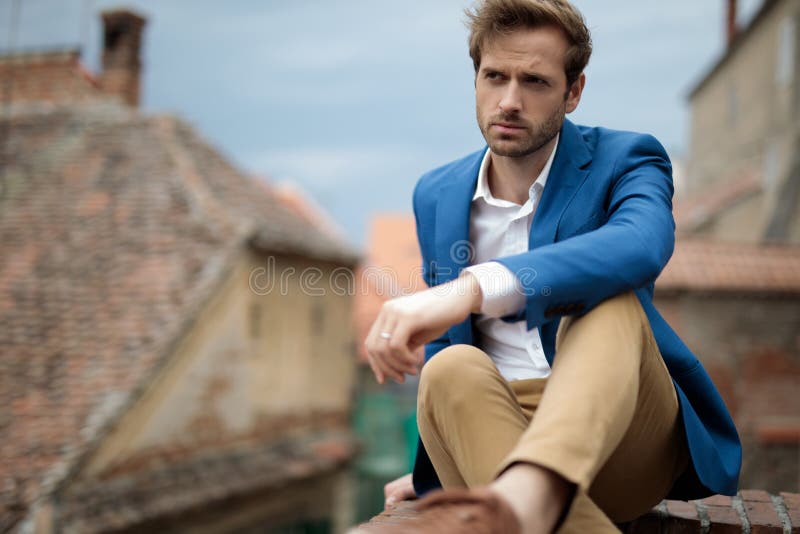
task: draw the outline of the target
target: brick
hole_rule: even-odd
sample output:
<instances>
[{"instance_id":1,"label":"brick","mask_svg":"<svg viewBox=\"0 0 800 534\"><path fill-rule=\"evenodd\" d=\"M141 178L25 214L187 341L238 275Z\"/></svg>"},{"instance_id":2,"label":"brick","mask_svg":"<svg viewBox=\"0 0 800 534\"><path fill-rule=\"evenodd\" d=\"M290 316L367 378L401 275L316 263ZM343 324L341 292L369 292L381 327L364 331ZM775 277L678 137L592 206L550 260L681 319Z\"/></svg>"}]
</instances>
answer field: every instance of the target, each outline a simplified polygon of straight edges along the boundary
<instances>
[{"instance_id":1,"label":"brick","mask_svg":"<svg viewBox=\"0 0 800 534\"><path fill-rule=\"evenodd\" d=\"M699 519L697 509L694 503L682 501L668 500L670 501L666 501L667 509L671 517L677 517L687 519Z\"/></svg>"},{"instance_id":2,"label":"brick","mask_svg":"<svg viewBox=\"0 0 800 534\"><path fill-rule=\"evenodd\" d=\"M790 509L800 511L800 494L794 493L781 492L780 495L783 499L787 509Z\"/></svg>"},{"instance_id":3,"label":"brick","mask_svg":"<svg viewBox=\"0 0 800 534\"><path fill-rule=\"evenodd\" d=\"M742 531L742 525L738 513L732 508L728 506L707 506L707 513L711 524L709 532L713 534L740 534Z\"/></svg>"},{"instance_id":4,"label":"brick","mask_svg":"<svg viewBox=\"0 0 800 534\"><path fill-rule=\"evenodd\" d=\"M783 530L782 523L775 510L772 501L768 502L744 502L745 511L750 523L752 534L782 534Z\"/></svg>"},{"instance_id":5,"label":"brick","mask_svg":"<svg viewBox=\"0 0 800 534\"><path fill-rule=\"evenodd\" d=\"M732 503L731 497L727 496L719 495L715 495L705 498L701 502L707 506L730 507Z\"/></svg>"},{"instance_id":6,"label":"brick","mask_svg":"<svg viewBox=\"0 0 800 534\"><path fill-rule=\"evenodd\" d=\"M800 494L788 493L782 492L780 495L783 499L792 527L792 533L800 534Z\"/></svg>"},{"instance_id":7,"label":"brick","mask_svg":"<svg viewBox=\"0 0 800 534\"><path fill-rule=\"evenodd\" d=\"M677 501L666 501L667 509L669 513L669 517L664 522L664 531L673 534L687 534L700 532L702 524L695 504L691 502Z\"/></svg>"},{"instance_id":8,"label":"brick","mask_svg":"<svg viewBox=\"0 0 800 534\"><path fill-rule=\"evenodd\" d=\"M771 498L769 494L765 491L761 490L742 490L739 494L744 502L771 502Z\"/></svg>"}]
</instances>

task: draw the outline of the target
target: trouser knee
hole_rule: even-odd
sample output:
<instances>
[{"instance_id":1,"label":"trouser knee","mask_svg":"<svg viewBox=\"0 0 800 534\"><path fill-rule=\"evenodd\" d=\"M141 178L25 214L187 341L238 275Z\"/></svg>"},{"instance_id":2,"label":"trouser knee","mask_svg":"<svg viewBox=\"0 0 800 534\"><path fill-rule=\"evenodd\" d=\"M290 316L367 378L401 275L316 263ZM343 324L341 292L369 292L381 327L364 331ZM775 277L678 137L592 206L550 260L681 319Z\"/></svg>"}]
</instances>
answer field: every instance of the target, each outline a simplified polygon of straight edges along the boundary
<instances>
[{"instance_id":1,"label":"trouser knee","mask_svg":"<svg viewBox=\"0 0 800 534\"><path fill-rule=\"evenodd\" d=\"M482 383L493 379L492 375L497 373L493 363L486 353L473 346L463 344L448 347L439 352L424 365L421 373L418 394L418 411L428 410L435 406L440 409L446 406L456 409L475 397L480 388Z\"/></svg>"}]
</instances>

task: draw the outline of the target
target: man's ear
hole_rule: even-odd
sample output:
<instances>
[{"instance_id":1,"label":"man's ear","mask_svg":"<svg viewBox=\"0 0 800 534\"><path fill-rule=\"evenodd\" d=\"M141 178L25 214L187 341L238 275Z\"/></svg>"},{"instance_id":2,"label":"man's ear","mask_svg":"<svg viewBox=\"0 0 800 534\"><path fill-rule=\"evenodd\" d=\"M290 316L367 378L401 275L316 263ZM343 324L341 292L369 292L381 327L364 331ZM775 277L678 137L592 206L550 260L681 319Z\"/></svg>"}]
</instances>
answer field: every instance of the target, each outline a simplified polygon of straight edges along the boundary
<instances>
[{"instance_id":1,"label":"man's ear","mask_svg":"<svg viewBox=\"0 0 800 534\"><path fill-rule=\"evenodd\" d=\"M577 80L570 86L566 96L566 113L571 113L578 107L586 81L585 74L581 73Z\"/></svg>"}]
</instances>

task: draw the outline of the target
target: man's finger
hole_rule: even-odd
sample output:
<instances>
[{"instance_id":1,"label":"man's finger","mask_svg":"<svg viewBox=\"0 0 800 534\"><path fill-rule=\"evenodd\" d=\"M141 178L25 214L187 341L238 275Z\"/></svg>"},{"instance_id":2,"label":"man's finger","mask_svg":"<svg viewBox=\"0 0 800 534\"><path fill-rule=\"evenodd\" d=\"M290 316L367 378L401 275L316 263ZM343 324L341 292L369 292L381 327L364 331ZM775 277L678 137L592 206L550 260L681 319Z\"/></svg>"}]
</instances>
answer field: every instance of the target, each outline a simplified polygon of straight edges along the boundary
<instances>
[{"instance_id":1,"label":"man's finger","mask_svg":"<svg viewBox=\"0 0 800 534\"><path fill-rule=\"evenodd\" d=\"M399 362L394 361L388 343L382 343L377 347L371 353L377 365L384 375L387 375L397 381L403 381L403 369Z\"/></svg>"},{"instance_id":2,"label":"man's finger","mask_svg":"<svg viewBox=\"0 0 800 534\"><path fill-rule=\"evenodd\" d=\"M375 357L368 351L368 362L377 382L380 384L383 384L385 377L380 369L377 365Z\"/></svg>"},{"instance_id":3,"label":"man's finger","mask_svg":"<svg viewBox=\"0 0 800 534\"><path fill-rule=\"evenodd\" d=\"M376 337L374 341L375 345L373 353L382 371L396 381L400 383L404 382L404 375L406 371L406 366L405 362L397 357L392 349L392 344L397 328L397 316L389 307L384 306L380 314L381 318L380 324L376 322L376 327L373 333Z\"/></svg>"},{"instance_id":4,"label":"man's finger","mask_svg":"<svg viewBox=\"0 0 800 534\"><path fill-rule=\"evenodd\" d=\"M384 373L398 382L402 383L404 380L404 371L393 358L387 348L375 354Z\"/></svg>"},{"instance_id":5,"label":"man's finger","mask_svg":"<svg viewBox=\"0 0 800 534\"><path fill-rule=\"evenodd\" d=\"M408 344L409 333L412 326L406 321L398 324L389 341L389 345L394 361L398 362L402 367L403 371L409 374L417 374L417 359L409 349Z\"/></svg>"},{"instance_id":6,"label":"man's finger","mask_svg":"<svg viewBox=\"0 0 800 534\"><path fill-rule=\"evenodd\" d=\"M382 309L372 326L365 341L365 345L369 358L370 365L378 383L383 385L387 375L394 377L394 373L391 367L387 366L384 362L383 352L386 350L386 340L381 338L380 333L387 330L387 324L390 319L387 317L387 313Z\"/></svg>"},{"instance_id":7,"label":"man's finger","mask_svg":"<svg viewBox=\"0 0 800 534\"><path fill-rule=\"evenodd\" d=\"M385 509L392 509L398 502L403 500L412 499L416 497L413 487L412 479L410 474L408 474L387 484L384 488L385 500Z\"/></svg>"}]
</instances>

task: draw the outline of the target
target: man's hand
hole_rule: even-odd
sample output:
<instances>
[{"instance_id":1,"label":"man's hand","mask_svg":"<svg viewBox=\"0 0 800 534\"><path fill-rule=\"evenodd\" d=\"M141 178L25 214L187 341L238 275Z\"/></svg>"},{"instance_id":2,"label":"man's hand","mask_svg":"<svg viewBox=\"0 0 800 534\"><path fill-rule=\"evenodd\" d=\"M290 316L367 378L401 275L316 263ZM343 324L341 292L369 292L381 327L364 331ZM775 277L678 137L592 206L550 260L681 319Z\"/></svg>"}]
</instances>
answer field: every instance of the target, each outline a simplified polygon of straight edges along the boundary
<instances>
[{"instance_id":1,"label":"man's hand","mask_svg":"<svg viewBox=\"0 0 800 534\"><path fill-rule=\"evenodd\" d=\"M458 279L411 295L393 299L384 303L365 341L370 366L378 382L383 384L387 376L399 383L403 383L405 373L417 375L417 366L422 363L414 354L415 350L422 345L438 338L453 325L462 322L473 312L477 313L480 309L482 298L479 284L475 276L465 271Z\"/></svg>"},{"instance_id":2,"label":"man's hand","mask_svg":"<svg viewBox=\"0 0 800 534\"><path fill-rule=\"evenodd\" d=\"M388 510L392 508L399 502L403 500L414 499L416 496L413 486L411 473L410 473L388 483L384 486L385 504L385 510Z\"/></svg>"}]
</instances>

